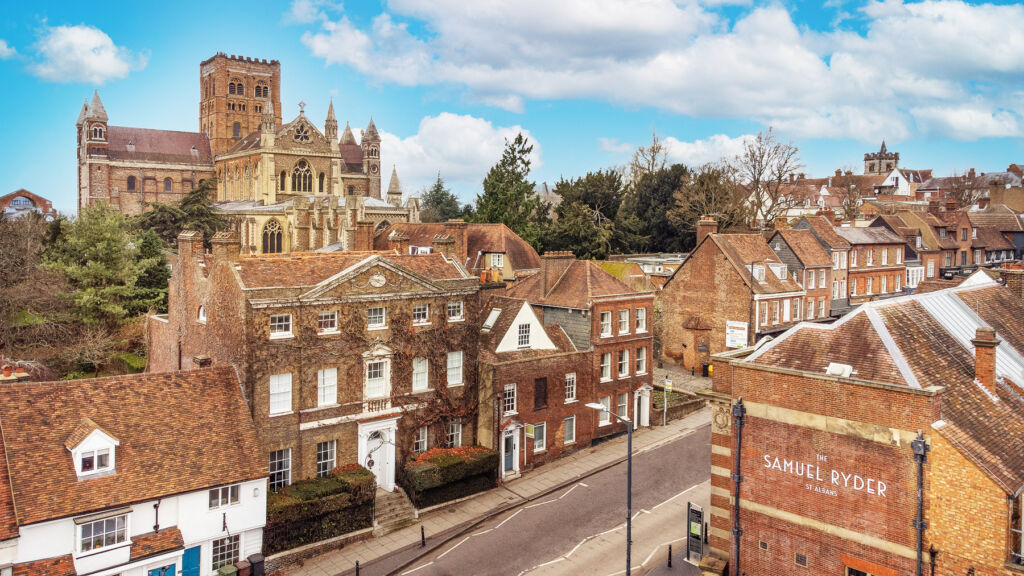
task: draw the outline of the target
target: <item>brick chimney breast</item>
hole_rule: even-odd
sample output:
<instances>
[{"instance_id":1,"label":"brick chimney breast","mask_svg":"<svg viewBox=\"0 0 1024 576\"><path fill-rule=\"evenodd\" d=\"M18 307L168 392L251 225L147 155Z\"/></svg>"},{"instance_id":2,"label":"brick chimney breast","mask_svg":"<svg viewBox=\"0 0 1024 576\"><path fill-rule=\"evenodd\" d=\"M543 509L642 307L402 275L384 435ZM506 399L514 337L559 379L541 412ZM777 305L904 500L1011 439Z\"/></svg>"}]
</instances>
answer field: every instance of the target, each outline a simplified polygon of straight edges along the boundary
<instances>
[{"instance_id":1,"label":"brick chimney breast","mask_svg":"<svg viewBox=\"0 0 1024 576\"><path fill-rule=\"evenodd\" d=\"M575 260L573 253L569 251L544 252L541 260L542 288L542 294L546 296L562 275L572 264Z\"/></svg>"},{"instance_id":2,"label":"brick chimney breast","mask_svg":"<svg viewBox=\"0 0 1024 576\"><path fill-rule=\"evenodd\" d=\"M696 232L696 244L699 245L705 237L711 234L716 234L718 231L718 224L714 217L709 215L703 215L697 223Z\"/></svg>"},{"instance_id":3,"label":"brick chimney breast","mask_svg":"<svg viewBox=\"0 0 1024 576\"><path fill-rule=\"evenodd\" d=\"M465 263L468 257L467 250L467 223L461 219L450 219L444 223L444 232L451 237L454 242L453 254L460 262Z\"/></svg>"},{"instance_id":4,"label":"brick chimney breast","mask_svg":"<svg viewBox=\"0 0 1024 576\"><path fill-rule=\"evenodd\" d=\"M976 331L976 337L971 341L975 348L975 380L980 384L990 393L994 395L996 391L996 350L1001 341L996 336L995 330L989 327L979 327Z\"/></svg>"},{"instance_id":5,"label":"brick chimney breast","mask_svg":"<svg viewBox=\"0 0 1024 576\"><path fill-rule=\"evenodd\" d=\"M211 240L212 250L215 260L223 260L233 262L238 262L241 251L241 243L238 235L231 232L217 232Z\"/></svg>"}]
</instances>

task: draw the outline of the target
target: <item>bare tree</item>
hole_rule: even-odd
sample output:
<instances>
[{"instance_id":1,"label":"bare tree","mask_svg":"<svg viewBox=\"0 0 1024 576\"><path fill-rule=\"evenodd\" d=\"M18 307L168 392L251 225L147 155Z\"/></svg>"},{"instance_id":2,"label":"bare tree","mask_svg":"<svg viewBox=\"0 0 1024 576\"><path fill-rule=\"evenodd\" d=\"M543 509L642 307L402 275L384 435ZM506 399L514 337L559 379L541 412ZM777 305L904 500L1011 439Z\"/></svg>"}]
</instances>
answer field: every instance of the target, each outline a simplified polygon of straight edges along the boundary
<instances>
[{"instance_id":1,"label":"bare tree","mask_svg":"<svg viewBox=\"0 0 1024 576\"><path fill-rule=\"evenodd\" d=\"M803 200L788 193L785 186L790 175L802 168L797 147L789 142L784 143L777 140L774 130L770 127L744 144L744 151L733 160L733 168L749 193L748 200L751 209L752 227L762 226L771 229L775 219Z\"/></svg>"},{"instance_id":2,"label":"bare tree","mask_svg":"<svg viewBox=\"0 0 1024 576\"><path fill-rule=\"evenodd\" d=\"M955 200L958 209L967 209L976 204L980 198L984 196L989 190L988 183L983 181L983 178L972 178L968 175L964 175L954 171L952 175L945 179L945 184L943 192L945 200Z\"/></svg>"},{"instance_id":3,"label":"bare tree","mask_svg":"<svg viewBox=\"0 0 1024 576\"><path fill-rule=\"evenodd\" d=\"M715 215L719 225L722 230L745 224L748 219L747 193L744 187L737 181L735 169L727 163L708 163L689 173L680 187L673 195L673 205L669 210L667 216L670 222L682 232L689 234L696 230L696 222L704 215Z\"/></svg>"},{"instance_id":4,"label":"bare tree","mask_svg":"<svg viewBox=\"0 0 1024 576\"><path fill-rule=\"evenodd\" d=\"M836 195L840 199L841 203L839 207L840 214L838 215L844 220L855 220L859 215L863 197L870 196L869 191L862 190L857 178L852 174L852 169L844 168L839 175L832 178L829 192Z\"/></svg>"},{"instance_id":5,"label":"bare tree","mask_svg":"<svg viewBox=\"0 0 1024 576\"><path fill-rule=\"evenodd\" d=\"M656 172L663 169L666 165L667 161L667 152L664 147L656 132L652 130L652 140L650 145L646 146L639 146L634 152L626 171L630 182L635 183L639 181L644 175Z\"/></svg>"}]
</instances>

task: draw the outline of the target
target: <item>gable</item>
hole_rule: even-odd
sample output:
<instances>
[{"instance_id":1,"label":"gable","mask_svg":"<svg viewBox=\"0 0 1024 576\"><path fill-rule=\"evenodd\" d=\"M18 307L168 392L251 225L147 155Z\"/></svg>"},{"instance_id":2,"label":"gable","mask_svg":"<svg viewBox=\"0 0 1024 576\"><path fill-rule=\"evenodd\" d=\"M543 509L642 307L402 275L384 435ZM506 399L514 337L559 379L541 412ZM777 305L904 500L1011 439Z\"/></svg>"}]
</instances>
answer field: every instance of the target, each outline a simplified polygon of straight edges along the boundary
<instances>
[{"instance_id":1,"label":"gable","mask_svg":"<svg viewBox=\"0 0 1024 576\"><path fill-rule=\"evenodd\" d=\"M499 342L495 350L497 353L510 352L526 349L535 350L555 350L556 347L546 332L543 325L537 317L529 303L524 302ZM530 344L528 348L519 348L518 343L518 329L521 324L529 325L530 337Z\"/></svg>"},{"instance_id":2,"label":"gable","mask_svg":"<svg viewBox=\"0 0 1024 576\"><path fill-rule=\"evenodd\" d=\"M399 294L406 295L439 293L445 290L426 278L394 264L388 260L375 255L371 256L323 281L299 297L302 300L337 299L363 298L375 300L385 296Z\"/></svg>"},{"instance_id":3,"label":"gable","mask_svg":"<svg viewBox=\"0 0 1024 576\"><path fill-rule=\"evenodd\" d=\"M289 149L294 148L313 149L330 149L330 143L317 127L304 116L300 116L280 129L275 136L275 147Z\"/></svg>"}]
</instances>

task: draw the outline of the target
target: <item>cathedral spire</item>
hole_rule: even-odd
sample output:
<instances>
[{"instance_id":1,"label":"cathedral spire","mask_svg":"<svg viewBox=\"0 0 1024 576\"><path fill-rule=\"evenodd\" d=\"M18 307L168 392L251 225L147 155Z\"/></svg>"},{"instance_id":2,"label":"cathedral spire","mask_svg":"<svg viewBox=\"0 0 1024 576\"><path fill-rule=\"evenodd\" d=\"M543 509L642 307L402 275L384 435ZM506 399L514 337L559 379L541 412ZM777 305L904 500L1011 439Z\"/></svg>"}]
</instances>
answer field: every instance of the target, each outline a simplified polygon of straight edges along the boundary
<instances>
[{"instance_id":1,"label":"cathedral spire","mask_svg":"<svg viewBox=\"0 0 1024 576\"><path fill-rule=\"evenodd\" d=\"M887 150L885 140L883 139L880 150L880 154L886 154Z\"/></svg>"},{"instance_id":2,"label":"cathedral spire","mask_svg":"<svg viewBox=\"0 0 1024 576\"><path fill-rule=\"evenodd\" d=\"M374 141L379 141L380 139L378 132L371 116L368 126L363 134L363 140Z\"/></svg>"},{"instance_id":3,"label":"cathedral spire","mask_svg":"<svg viewBox=\"0 0 1024 576\"><path fill-rule=\"evenodd\" d=\"M263 106L261 121L261 131L269 133L273 133L276 129L276 122L273 102L269 96L268 96Z\"/></svg>"},{"instance_id":4,"label":"cathedral spire","mask_svg":"<svg viewBox=\"0 0 1024 576\"><path fill-rule=\"evenodd\" d=\"M338 127L333 106L333 100L330 101L329 107L325 124L325 130L324 132L327 139L332 142L337 139L337 131Z\"/></svg>"},{"instance_id":5,"label":"cathedral spire","mask_svg":"<svg viewBox=\"0 0 1024 576\"><path fill-rule=\"evenodd\" d=\"M351 130L348 122L346 122L346 126L340 140L340 144L345 145L358 145Z\"/></svg>"},{"instance_id":6,"label":"cathedral spire","mask_svg":"<svg viewBox=\"0 0 1024 576\"><path fill-rule=\"evenodd\" d=\"M108 117L103 105L98 94L98 90L94 90L94 94L88 112L87 117L103 122L108 122Z\"/></svg>"},{"instance_id":7,"label":"cathedral spire","mask_svg":"<svg viewBox=\"0 0 1024 576\"><path fill-rule=\"evenodd\" d=\"M393 165L393 169L388 188L387 193L389 203L392 203L393 197L396 196L399 203L400 203L402 195L402 190L397 171L396 166Z\"/></svg>"},{"instance_id":8,"label":"cathedral spire","mask_svg":"<svg viewBox=\"0 0 1024 576\"><path fill-rule=\"evenodd\" d=\"M84 122L87 117L89 112L88 99L83 99L83 103L82 108L76 122L76 126L81 126Z\"/></svg>"}]
</instances>

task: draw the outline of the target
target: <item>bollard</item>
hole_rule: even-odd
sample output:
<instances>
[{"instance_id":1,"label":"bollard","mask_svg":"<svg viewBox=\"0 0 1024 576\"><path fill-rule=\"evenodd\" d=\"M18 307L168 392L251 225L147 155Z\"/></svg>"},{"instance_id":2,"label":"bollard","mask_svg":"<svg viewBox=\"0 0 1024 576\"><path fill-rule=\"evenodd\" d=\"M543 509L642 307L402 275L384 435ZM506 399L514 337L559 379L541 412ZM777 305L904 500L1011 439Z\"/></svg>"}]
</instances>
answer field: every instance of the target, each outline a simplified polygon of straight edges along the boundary
<instances>
[{"instance_id":1,"label":"bollard","mask_svg":"<svg viewBox=\"0 0 1024 576\"><path fill-rule=\"evenodd\" d=\"M709 543L708 536L708 522L704 522L704 535L703 540L704 538L704 544L708 544Z\"/></svg>"},{"instance_id":2,"label":"bollard","mask_svg":"<svg viewBox=\"0 0 1024 576\"><path fill-rule=\"evenodd\" d=\"M668 546L668 561L667 565L670 569L672 566L672 545L671 542Z\"/></svg>"},{"instance_id":3,"label":"bollard","mask_svg":"<svg viewBox=\"0 0 1024 576\"><path fill-rule=\"evenodd\" d=\"M421 525L421 547L425 547L426 543L425 542L425 530L423 525Z\"/></svg>"},{"instance_id":4,"label":"bollard","mask_svg":"<svg viewBox=\"0 0 1024 576\"><path fill-rule=\"evenodd\" d=\"M360 567L359 562L360 561L356 560L355 567L355 576L359 576L360 571Z\"/></svg>"}]
</instances>

